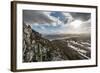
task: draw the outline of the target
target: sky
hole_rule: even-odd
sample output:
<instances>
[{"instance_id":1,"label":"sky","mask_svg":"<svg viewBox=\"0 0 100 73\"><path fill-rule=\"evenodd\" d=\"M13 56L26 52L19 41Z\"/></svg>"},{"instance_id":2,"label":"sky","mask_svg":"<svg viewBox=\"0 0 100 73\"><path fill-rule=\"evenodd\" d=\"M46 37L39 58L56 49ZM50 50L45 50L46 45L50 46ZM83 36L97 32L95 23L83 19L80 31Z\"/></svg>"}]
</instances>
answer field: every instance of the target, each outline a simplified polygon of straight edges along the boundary
<instances>
[{"instance_id":1,"label":"sky","mask_svg":"<svg viewBox=\"0 0 100 73\"><path fill-rule=\"evenodd\" d=\"M90 33L91 31L91 14L89 13L85 13L71 12L51 11L41 11L37 10L39 11L35 10L23 10L23 20L26 25L30 25L32 28L34 30L40 33L45 35L48 34L75 34L86 33Z\"/></svg>"}]
</instances>

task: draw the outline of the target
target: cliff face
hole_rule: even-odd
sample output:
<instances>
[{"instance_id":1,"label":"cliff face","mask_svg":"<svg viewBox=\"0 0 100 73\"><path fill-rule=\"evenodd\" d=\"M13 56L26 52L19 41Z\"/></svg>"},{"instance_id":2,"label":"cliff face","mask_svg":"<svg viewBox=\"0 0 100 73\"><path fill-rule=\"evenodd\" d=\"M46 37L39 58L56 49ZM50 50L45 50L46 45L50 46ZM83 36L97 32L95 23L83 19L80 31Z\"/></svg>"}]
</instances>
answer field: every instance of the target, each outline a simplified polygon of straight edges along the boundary
<instances>
[{"instance_id":1,"label":"cliff face","mask_svg":"<svg viewBox=\"0 0 100 73\"><path fill-rule=\"evenodd\" d=\"M42 38L41 34L32 29L28 24L28 26L24 24L23 31L23 62L32 62L47 61L57 61L62 60L60 52L60 50L54 46L53 46L52 42L46 39Z\"/></svg>"}]
</instances>

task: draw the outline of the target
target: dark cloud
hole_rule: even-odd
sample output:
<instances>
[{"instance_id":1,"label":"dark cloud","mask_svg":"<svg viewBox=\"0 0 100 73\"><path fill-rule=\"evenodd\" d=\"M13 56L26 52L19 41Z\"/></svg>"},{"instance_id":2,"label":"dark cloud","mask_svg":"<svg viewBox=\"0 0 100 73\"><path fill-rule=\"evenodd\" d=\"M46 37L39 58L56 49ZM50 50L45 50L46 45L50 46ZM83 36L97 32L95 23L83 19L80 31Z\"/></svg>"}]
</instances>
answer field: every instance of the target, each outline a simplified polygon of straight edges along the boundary
<instances>
[{"instance_id":1,"label":"dark cloud","mask_svg":"<svg viewBox=\"0 0 100 73\"><path fill-rule=\"evenodd\" d=\"M23 10L23 18L24 22L32 24L35 23L41 24L46 23L51 23L54 22L50 19L49 18L49 17L45 15L42 11L30 10Z\"/></svg>"},{"instance_id":2,"label":"dark cloud","mask_svg":"<svg viewBox=\"0 0 100 73\"><path fill-rule=\"evenodd\" d=\"M82 24L82 28L90 28L91 26L91 20L90 19L88 20L83 22Z\"/></svg>"},{"instance_id":3,"label":"dark cloud","mask_svg":"<svg viewBox=\"0 0 100 73\"><path fill-rule=\"evenodd\" d=\"M86 21L90 19L91 18L91 14L89 13L78 13L74 12L76 13L70 13L74 19L79 19L83 21Z\"/></svg>"}]
</instances>

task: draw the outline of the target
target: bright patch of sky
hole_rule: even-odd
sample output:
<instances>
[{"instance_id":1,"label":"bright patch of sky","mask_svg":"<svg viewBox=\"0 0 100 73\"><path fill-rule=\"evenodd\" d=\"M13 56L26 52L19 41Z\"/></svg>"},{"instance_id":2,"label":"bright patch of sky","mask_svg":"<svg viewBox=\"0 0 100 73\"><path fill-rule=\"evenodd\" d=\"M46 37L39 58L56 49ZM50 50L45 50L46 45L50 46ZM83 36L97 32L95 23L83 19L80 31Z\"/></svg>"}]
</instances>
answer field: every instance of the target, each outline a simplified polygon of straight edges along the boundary
<instances>
[{"instance_id":1,"label":"bright patch of sky","mask_svg":"<svg viewBox=\"0 0 100 73\"><path fill-rule=\"evenodd\" d=\"M32 29L42 34L63 34L72 33L70 34L77 33L90 33L91 25L91 14L89 13L82 13L72 12L68 12L52 11L43 11L27 10L23 10L23 19L25 24L30 25L31 25Z\"/></svg>"}]
</instances>

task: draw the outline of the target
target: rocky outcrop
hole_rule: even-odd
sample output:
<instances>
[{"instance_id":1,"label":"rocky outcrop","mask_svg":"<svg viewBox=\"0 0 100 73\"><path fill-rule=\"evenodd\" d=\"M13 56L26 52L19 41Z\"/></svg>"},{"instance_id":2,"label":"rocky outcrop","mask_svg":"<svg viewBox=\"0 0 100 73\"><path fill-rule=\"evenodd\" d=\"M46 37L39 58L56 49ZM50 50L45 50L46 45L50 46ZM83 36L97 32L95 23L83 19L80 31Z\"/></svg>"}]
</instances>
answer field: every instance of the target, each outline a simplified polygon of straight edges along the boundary
<instances>
[{"instance_id":1,"label":"rocky outcrop","mask_svg":"<svg viewBox=\"0 0 100 73\"><path fill-rule=\"evenodd\" d=\"M41 34L32 29L30 25L28 25L28 26L24 24L23 31L23 62L33 62L48 61L52 61L50 60L54 61L58 61L63 59L61 57L59 50L60 51L59 49L54 46L53 46L52 42L42 37Z\"/></svg>"}]
</instances>

